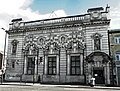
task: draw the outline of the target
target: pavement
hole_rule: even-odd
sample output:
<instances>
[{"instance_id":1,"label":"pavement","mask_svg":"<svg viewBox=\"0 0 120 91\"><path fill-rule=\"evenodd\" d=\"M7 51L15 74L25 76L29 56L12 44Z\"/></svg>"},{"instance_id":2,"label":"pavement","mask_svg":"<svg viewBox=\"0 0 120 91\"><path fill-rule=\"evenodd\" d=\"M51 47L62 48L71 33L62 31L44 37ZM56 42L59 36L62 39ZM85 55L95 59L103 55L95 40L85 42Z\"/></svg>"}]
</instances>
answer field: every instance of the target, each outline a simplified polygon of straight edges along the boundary
<instances>
[{"instance_id":1,"label":"pavement","mask_svg":"<svg viewBox=\"0 0 120 91\"><path fill-rule=\"evenodd\" d=\"M1 84L0 82L0 87L1 85L5 86L3 85L7 86L5 85L10 86L28 86L26 87L31 86L36 87L34 86L39 87L54 87L67 88L80 88L93 89L107 89L110 90L108 89L113 90L119 90L120 91L120 87L113 87L101 86L97 86L91 87L87 85L88 86L84 85L55 85L47 84L33 83L35 84L31 83L26 83L20 82L22 83L16 82L5 82Z\"/></svg>"}]
</instances>

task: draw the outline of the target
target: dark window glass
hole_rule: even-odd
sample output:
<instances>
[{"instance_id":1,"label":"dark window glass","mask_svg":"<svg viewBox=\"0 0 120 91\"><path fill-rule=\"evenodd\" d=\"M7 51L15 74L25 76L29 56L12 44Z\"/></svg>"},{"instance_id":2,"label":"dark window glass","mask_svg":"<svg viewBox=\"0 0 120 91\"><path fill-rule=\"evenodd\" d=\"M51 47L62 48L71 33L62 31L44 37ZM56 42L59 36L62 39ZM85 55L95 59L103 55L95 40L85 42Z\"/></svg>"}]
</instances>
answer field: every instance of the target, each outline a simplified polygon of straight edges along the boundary
<instances>
[{"instance_id":1,"label":"dark window glass","mask_svg":"<svg viewBox=\"0 0 120 91\"><path fill-rule=\"evenodd\" d=\"M120 36L116 37L115 38L115 42L116 44L120 44Z\"/></svg>"},{"instance_id":2,"label":"dark window glass","mask_svg":"<svg viewBox=\"0 0 120 91\"><path fill-rule=\"evenodd\" d=\"M15 68L15 61L12 61L12 68Z\"/></svg>"},{"instance_id":3,"label":"dark window glass","mask_svg":"<svg viewBox=\"0 0 120 91\"><path fill-rule=\"evenodd\" d=\"M70 71L71 75L80 75L80 56L71 56L71 73Z\"/></svg>"},{"instance_id":4,"label":"dark window glass","mask_svg":"<svg viewBox=\"0 0 120 91\"><path fill-rule=\"evenodd\" d=\"M115 57L117 61L120 61L120 53L116 53Z\"/></svg>"},{"instance_id":5,"label":"dark window glass","mask_svg":"<svg viewBox=\"0 0 120 91\"><path fill-rule=\"evenodd\" d=\"M27 62L28 60L27 67L27 74L31 74L29 75L34 74L35 62L35 57L31 57L29 58L28 58Z\"/></svg>"},{"instance_id":6,"label":"dark window glass","mask_svg":"<svg viewBox=\"0 0 120 91\"><path fill-rule=\"evenodd\" d=\"M48 74L51 75L56 75L56 57L48 57Z\"/></svg>"}]
</instances>

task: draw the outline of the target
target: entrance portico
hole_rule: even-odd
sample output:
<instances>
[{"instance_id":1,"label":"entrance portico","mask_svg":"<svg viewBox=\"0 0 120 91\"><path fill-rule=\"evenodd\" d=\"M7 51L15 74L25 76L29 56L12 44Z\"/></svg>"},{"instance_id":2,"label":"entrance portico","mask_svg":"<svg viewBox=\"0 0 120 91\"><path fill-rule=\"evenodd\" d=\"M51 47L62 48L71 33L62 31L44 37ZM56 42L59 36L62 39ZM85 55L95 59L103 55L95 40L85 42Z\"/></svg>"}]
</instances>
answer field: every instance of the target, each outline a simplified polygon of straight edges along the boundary
<instances>
[{"instance_id":1,"label":"entrance portico","mask_svg":"<svg viewBox=\"0 0 120 91\"><path fill-rule=\"evenodd\" d=\"M96 84L101 84L110 85L112 82L112 78L111 80L112 76L112 72L111 59L106 53L102 52L95 52L91 53L91 54L87 56L86 61L87 62L86 69L86 81L88 84L91 77L95 77L95 80Z\"/></svg>"}]
</instances>

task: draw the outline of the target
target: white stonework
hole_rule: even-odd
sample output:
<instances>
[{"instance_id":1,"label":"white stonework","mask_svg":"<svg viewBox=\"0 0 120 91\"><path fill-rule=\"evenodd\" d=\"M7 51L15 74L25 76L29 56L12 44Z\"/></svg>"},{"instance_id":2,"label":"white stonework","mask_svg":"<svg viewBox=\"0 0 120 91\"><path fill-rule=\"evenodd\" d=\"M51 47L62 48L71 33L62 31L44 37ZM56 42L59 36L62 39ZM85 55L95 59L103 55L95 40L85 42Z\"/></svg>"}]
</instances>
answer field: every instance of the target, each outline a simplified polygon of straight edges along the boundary
<instances>
[{"instance_id":1,"label":"white stonework","mask_svg":"<svg viewBox=\"0 0 120 91\"><path fill-rule=\"evenodd\" d=\"M111 77L113 73L110 73L112 69L108 63L111 64L111 60L109 56L108 35L107 33L110 21L111 20L106 18L108 17L103 17L102 15L108 14L108 11L103 11L103 7L100 7L96 8L88 9L88 13L83 15L70 16L66 17L56 18L43 20L33 21L24 22L22 21L18 21L18 23L23 24L18 27L19 28L14 27L14 21L10 24L8 44L8 48L7 63L10 63L7 66L5 78L6 81L22 81L48 83L73 83L88 84L90 77L95 76L93 75L99 76L95 78L98 79L100 78L103 81L101 82L96 81L96 83L101 84L105 84L107 85L112 83ZM12 48L14 44L12 45L11 43L14 39L18 41L17 45L17 49L14 45L14 48L16 48L16 53L12 55ZM95 42L99 48L95 49L95 47ZM15 60L15 64L11 64L12 60ZM93 57L100 57L100 60L96 58ZM92 38L93 35L95 35L95 38ZM103 71L102 75L99 74ZM97 17L96 14L100 14ZM20 60L16 62L16 60Z\"/></svg>"}]
</instances>

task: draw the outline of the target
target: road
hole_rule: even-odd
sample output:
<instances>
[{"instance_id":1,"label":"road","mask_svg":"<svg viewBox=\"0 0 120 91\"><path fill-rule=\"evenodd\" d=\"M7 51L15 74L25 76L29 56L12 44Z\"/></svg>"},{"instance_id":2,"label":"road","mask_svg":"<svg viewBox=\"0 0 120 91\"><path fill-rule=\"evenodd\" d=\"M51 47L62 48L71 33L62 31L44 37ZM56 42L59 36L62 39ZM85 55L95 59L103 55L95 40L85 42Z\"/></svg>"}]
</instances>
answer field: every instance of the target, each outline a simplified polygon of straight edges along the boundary
<instances>
[{"instance_id":1,"label":"road","mask_svg":"<svg viewBox=\"0 0 120 91\"><path fill-rule=\"evenodd\" d=\"M66 85L68 86L60 85L42 85L38 84L40 85L0 85L0 91L120 91L120 88L116 87L118 88L113 87L115 88L109 87L111 88L99 87L94 86L96 87L82 86L74 86Z\"/></svg>"}]
</instances>

